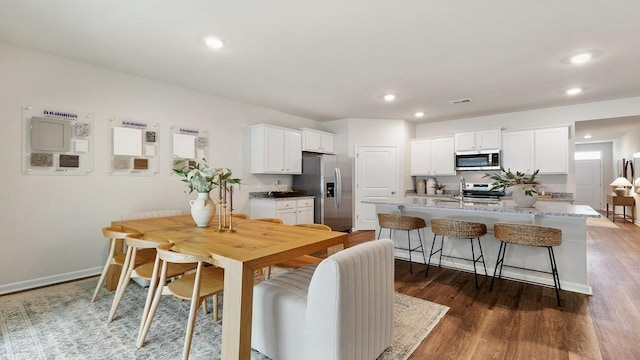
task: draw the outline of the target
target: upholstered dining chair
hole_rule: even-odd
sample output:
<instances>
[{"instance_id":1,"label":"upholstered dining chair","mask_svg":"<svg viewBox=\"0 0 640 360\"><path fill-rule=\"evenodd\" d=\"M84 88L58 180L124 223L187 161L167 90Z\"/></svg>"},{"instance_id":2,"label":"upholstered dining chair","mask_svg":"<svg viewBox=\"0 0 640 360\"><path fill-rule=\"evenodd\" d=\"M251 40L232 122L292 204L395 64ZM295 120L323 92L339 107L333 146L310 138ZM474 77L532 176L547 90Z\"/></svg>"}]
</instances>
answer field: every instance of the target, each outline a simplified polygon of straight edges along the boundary
<instances>
[{"instance_id":1,"label":"upholstered dining chair","mask_svg":"<svg viewBox=\"0 0 640 360\"><path fill-rule=\"evenodd\" d=\"M169 283L168 289L172 295L178 298L191 301L189 316L187 324L182 358L188 360L197 311L201 303L208 297L214 296L214 317L218 318L218 302L217 295L223 291L224 285L224 269L215 266L207 267L203 265L211 260L208 256L183 254L171 250L174 245L170 243L166 243L157 246L157 256L154 268L153 275L149 292L155 291L146 317L137 340L137 347L142 347L148 333L163 292L163 286L155 286L155 284L164 284L167 279L167 271L169 263L176 263L180 264L191 263L197 263L196 271Z\"/></svg>"},{"instance_id":2,"label":"upholstered dining chair","mask_svg":"<svg viewBox=\"0 0 640 360\"><path fill-rule=\"evenodd\" d=\"M291 359L320 360L352 360L375 359L392 343L394 295L394 244L389 238L360 244L333 254L319 264L302 267L262 282L254 286L253 308L252 347L272 359L285 360Z\"/></svg>"},{"instance_id":3,"label":"upholstered dining chair","mask_svg":"<svg viewBox=\"0 0 640 360\"><path fill-rule=\"evenodd\" d=\"M90 301L95 302L100 288L104 282L110 266L115 265L123 266L127 254L123 253L116 254L117 247L125 237L136 234L135 232L127 232L119 227L106 227L102 229L102 231L104 237L109 239L109 253L92 297ZM150 249L140 252L133 258L137 265L153 261L155 257L155 249Z\"/></svg>"},{"instance_id":4,"label":"upholstered dining chair","mask_svg":"<svg viewBox=\"0 0 640 360\"><path fill-rule=\"evenodd\" d=\"M149 262L142 264L137 264L135 260L138 253L150 248L154 251L159 244L166 243L155 240L141 238L143 234L133 234L125 237L125 242L127 249L125 260L122 269L109 315L108 322L112 322L118 307L130 282L131 278L136 277L151 281L154 267L154 262ZM171 279L196 268L196 263L168 263L166 278ZM147 314L145 310L142 319L142 324Z\"/></svg>"},{"instance_id":5,"label":"upholstered dining chair","mask_svg":"<svg viewBox=\"0 0 640 360\"><path fill-rule=\"evenodd\" d=\"M308 265L319 264L323 259L315 256L309 255L304 255L298 257L275 264L274 266L282 268L293 269L303 267ZM322 224L309 223L307 224L296 224L295 226L303 227L326 231L333 231L329 226ZM267 268L265 275L265 279L271 278L271 272L272 268L271 266Z\"/></svg>"}]
</instances>

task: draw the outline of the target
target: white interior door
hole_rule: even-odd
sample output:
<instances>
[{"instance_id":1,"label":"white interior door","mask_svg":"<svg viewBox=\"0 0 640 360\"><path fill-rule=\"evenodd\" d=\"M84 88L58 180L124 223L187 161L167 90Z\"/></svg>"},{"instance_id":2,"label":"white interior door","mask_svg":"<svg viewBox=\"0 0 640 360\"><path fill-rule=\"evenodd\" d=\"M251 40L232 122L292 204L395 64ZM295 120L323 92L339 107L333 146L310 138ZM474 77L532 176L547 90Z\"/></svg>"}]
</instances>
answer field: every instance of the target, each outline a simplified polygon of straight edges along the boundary
<instances>
[{"instance_id":1,"label":"white interior door","mask_svg":"<svg viewBox=\"0 0 640 360\"><path fill-rule=\"evenodd\" d=\"M375 205L361 203L365 200L375 200L398 201L398 180L399 176L398 163L398 147L394 145L368 146L363 145L356 145L355 176L355 230L373 230L376 228L377 220L375 209Z\"/></svg>"},{"instance_id":2,"label":"white interior door","mask_svg":"<svg viewBox=\"0 0 640 360\"><path fill-rule=\"evenodd\" d=\"M602 162L601 158L596 160L576 160L576 189L575 204L588 205L597 210L601 210L603 201L602 180Z\"/></svg>"}]
</instances>

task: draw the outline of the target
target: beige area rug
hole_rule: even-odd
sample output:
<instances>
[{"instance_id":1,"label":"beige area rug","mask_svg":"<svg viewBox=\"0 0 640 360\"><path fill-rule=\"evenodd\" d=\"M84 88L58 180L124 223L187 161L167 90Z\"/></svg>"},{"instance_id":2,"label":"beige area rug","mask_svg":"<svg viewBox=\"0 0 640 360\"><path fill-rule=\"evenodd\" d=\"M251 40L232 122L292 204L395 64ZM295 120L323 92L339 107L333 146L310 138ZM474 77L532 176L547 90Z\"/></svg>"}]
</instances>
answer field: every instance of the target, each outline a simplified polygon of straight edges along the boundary
<instances>
[{"instance_id":1,"label":"beige area rug","mask_svg":"<svg viewBox=\"0 0 640 360\"><path fill-rule=\"evenodd\" d=\"M620 228L616 224L612 222L606 217L603 216L599 218L588 218L587 221L587 226L603 227L614 228Z\"/></svg>"},{"instance_id":2,"label":"beige area rug","mask_svg":"<svg viewBox=\"0 0 640 360\"><path fill-rule=\"evenodd\" d=\"M129 286L113 322L106 324L113 294L102 289L95 304L89 301L98 278L90 278L68 283L0 297L0 359L15 360L62 359L177 359L181 357L189 304L170 296L163 297L143 348L137 350L135 343L141 314L147 290L133 283ZM448 307L396 293L395 298L395 317L393 345L379 359L407 359L445 314ZM213 322L211 314L205 315L199 310L191 351L190 359L220 359L221 322ZM267 359L263 355L253 350L252 359Z\"/></svg>"}]
</instances>

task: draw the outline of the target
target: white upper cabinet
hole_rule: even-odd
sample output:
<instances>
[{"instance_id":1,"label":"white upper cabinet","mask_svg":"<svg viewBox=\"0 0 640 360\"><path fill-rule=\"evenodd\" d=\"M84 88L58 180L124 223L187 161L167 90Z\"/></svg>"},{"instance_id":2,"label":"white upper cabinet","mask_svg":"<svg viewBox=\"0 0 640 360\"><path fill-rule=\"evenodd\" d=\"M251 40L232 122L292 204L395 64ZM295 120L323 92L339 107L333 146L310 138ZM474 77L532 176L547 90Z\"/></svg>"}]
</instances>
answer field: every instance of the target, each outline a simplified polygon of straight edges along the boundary
<instances>
[{"instance_id":1,"label":"white upper cabinet","mask_svg":"<svg viewBox=\"0 0 640 360\"><path fill-rule=\"evenodd\" d=\"M335 153L335 134L330 133L313 129L303 128L299 130L303 131L302 132L302 150L305 151L321 153Z\"/></svg>"},{"instance_id":2,"label":"white upper cabinet","mask_svg":"<svg viewBox=\"0 0 640 360\"><path fill-rule=\"evenodd\" d=\"M531 174L535 171L534 166L534 131L530 130L523 131L503 132L502 135L502 166L506 169L523 172L526 174Z\"/></svg>"},{"instance_id":3,"label":"white upper cabinet","mask_svg":"<svg viewBox=\"0 0 640 360\"><path fill-rule=\"evenodd\" d=\"M442 137L444 138L420 139L415 139L410 141L411 164L411 175L455 175L454 141L454 137Z\"/></svg>"},{"instance_id":4,"label":"white upper cabinet","mask_svg":"<svg viewBox=\"0 0 640 360\"><path fill-rule=\"evenodd\" d=\"M568 150L569 143L567 126L559 128L551 128L504 132L502 139L503 152L502 163L504 168L522 172L528 174L532 174L538 168L540 174L568 174L568 161L569 157Z\"/></svg>"},{"instance_id":5,"label":"white upper cabinet","mask_svg":"<svg viewBox=\"0 0 640 360\"><path fill-rule=\"evenodd\" d=\"M491 129L489 130L485 130L470 132L462 132L454 134L455 142L455 152L464 151L482 151L501 150L501 129Z\"/></svg>"},{"instance_id":6,"label":"white upper cabinet","mask_svg":"<svg viewBox=\"0 0 640 360\"><path fill-rule=\"evenodd\" d=\"M535 147L534 160L535 168L540 170L541 174L568 174L568 162L569 156L568 152L569 146L569 140L568 127L561 127L559 128L551 128L535 130Z\"/></svg>"},{"instance_id":7,"label":"white upper cabinet","mask_svg":"<svg viewBox=\"0 0 640 360\"><path fill-rule=\"evenodd\" d=\"M299 131L266 124L259 124L251 127L251 173L257 173L286 174L300 174L302 169L301 134Z\"/></svg>"}]
</instances>

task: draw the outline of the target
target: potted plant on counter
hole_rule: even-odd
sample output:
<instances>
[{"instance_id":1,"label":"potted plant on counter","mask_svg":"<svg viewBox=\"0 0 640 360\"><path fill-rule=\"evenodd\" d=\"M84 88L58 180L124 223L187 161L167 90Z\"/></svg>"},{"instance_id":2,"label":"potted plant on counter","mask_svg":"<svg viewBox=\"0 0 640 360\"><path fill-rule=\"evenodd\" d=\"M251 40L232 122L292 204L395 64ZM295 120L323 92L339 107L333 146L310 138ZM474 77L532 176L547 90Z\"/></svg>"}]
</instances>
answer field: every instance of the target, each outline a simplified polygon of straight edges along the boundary
<instances>
[{"instance_id":1,"label":"potted plant on counter","mask_svg":"<svg viewBox=\"0 0 640 360\"><path fill-rule=\"evenodd\" d=\"M444 192L445 187L446 189L446 184L439 183L436 178L433 188L437 191L436 192L437 195L442 195Z\"/></svg>"},{"instance_id":2,"label":"potted plant on counter","mask_svg":"<svg viewBox=\"0 0 640 360\"><path fill-rule=\"evenodd\" d=\"M541 183L536 178L539 172L539 169L535 170L533 174L529 175L518 171L514 173L510 169L506 170L502 167L500 169L500 173L485 173L484 177L493 180L491 191L492 190L503 188L511 190L513 199L516 204L521 207L532 207L537 200L537 193L536 186Z\"/></svg>"}]
</instances>

